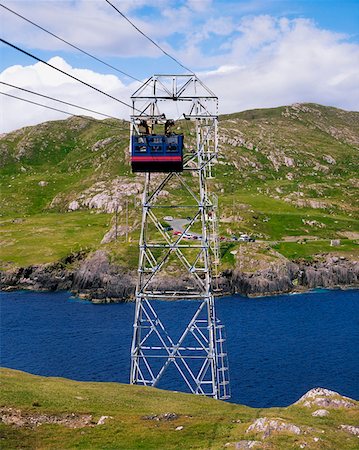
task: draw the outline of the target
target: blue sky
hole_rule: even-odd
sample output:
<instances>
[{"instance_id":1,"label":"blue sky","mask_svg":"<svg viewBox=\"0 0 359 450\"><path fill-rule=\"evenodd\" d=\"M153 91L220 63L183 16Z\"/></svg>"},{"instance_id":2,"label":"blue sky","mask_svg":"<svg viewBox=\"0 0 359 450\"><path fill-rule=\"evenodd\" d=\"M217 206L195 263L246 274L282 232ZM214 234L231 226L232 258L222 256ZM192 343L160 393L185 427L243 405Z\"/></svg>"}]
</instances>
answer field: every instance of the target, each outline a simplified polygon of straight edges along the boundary
<instances>
[{"instance_id":1,"label":"blue sky","mask_svg":"<svg viewBox=\"0 0 359 450\"><path fill-rule=\"evenodd\" d=\"M359 110L359 0L319 0L315 1L263 0L180 0L110 0L123 12L166 50L197 73L220 98L220 112L231 112L258 107L268 107L297 102L315 102L350 109ZM58 0L32 1L4 0L3 4L80 47L139 79L145 79L154 73L183 73L183 69L161 53L132 27L103 0ZM107 67L77 52L0 7L3 38L46 60L81 76L127 101L137 84ZM20 85L48 95L56 93L58 97L71 101L81 95L85 106L125 117L129 112L80 87L69 85L69 80L62 79L46 70L30 58L0 43L1 59L0 64L1 80ZM10 113L2 117L2 131L38 120L56 117L56 113L39 111L39 107L26 106L26 117L19 121L16 101L2 98L2 104Z\"/></svg>"},{"instance_id":2,"label":"blue sky","mask_svg":"<svg viewBox=\"0 0 359 450\"><path fill-rule=\"evenodd\" d=\"M250 16L267 15L277 18L285 17L291 19L311 19L319 28L347 35L348 42L359 43L359 0L315 0L303 0L299 1L289 0L240 1L222 0L213 0L209 17L224 17L239 21L243 17ZM61 56L76 67L88 68L105 73L111 73L109 69L66 46L56 50L57 40L29 25L9 12L1 10L2 24L11 19L12 34L5 29L4 38L10 35L12 42L32 51L38 56L47 60L54 56ZM162 73L170 71L179 72L183 70L166 57L159 55L155 58L142 55L138 57L135 52L129 57L113 57L113 51L106 53L106 45L96 55L137 77L144 78L156 71ZM61 31L61 23L57 15L51 18L51 11L54 4L66 5L69 11L72 5L82 2L70 1L8 1L4 0L3 4L66 39L70 39L68 30ZM128 1L113 0L114 5L125 12L135 23L146 22L156 24L161 28L166 27L166 18L161 15L161 2L151 1L143 2L132 1L132 7L128 8ZM239 30L235 30L226 36L211 33L199 44L204 54L212 55L222 53L220 45L240 34ZM14 64L31 64L30 58L1 44L0 71ZM160 43L168 44L175 56L186 40L186 30L174 29L167 34L165 41L158 39ZM28 33L31 29L41 38L53 43L53 48L46 51L39 45L28 45L20 33L25 24ZM123 18L101 0L96 1L86 0L87 3L102 4L102 9L108 9L108 13L114 16L113 28L127 26ZM193 15L191 19L191 33L195 27L201 28L208 18L208 8ZM173 15L182 8L186 8L187 1L167 1L166 3L172 6ZM132 28L132 40L147 45L145 39ZM38 19L40 10L47 10L46 21ZM194 3L206 5L204 0L195 0ZM200 69L193 60L192 70ZM127 43L118 41L118 48ZM87 50L86 43L81 43L81 47ZM70 41L76 44L79 41L74 38ZM79 8L76 13L81 17ZM85 13L82 17L84 21Z\"/></svg>"}]
</instances>

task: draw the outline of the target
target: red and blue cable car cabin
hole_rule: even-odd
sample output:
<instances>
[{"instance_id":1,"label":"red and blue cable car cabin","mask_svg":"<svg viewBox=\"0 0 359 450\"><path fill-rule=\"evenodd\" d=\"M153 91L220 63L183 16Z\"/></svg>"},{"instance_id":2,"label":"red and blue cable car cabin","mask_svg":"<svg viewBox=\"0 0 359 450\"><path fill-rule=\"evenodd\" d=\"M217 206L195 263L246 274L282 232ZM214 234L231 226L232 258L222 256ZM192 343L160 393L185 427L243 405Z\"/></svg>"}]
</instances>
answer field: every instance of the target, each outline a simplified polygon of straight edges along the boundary
<instances>
[{"instance_id":1,"label":"red and blue cable car cabin","mask_svg":"<svg viewBox=\"0 0 359 450\"><path fill-rule=\"evenodd\" d=\"M183 134L177 134L171 133L163 135L153 134L133 135L131 145L131 164L133 172L183 172Z\"/></svg>"}]
</instances>

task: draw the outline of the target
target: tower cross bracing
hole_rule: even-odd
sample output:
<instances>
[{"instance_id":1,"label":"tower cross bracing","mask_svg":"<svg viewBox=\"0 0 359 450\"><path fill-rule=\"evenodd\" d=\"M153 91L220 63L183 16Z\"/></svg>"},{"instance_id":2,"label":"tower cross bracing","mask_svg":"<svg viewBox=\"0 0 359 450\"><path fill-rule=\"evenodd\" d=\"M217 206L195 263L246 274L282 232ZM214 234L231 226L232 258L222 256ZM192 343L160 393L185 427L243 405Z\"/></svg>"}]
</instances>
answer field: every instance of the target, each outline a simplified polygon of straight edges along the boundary
<instances>
[{"instance_id":1,"label":"tower cross bracing","mask_svg":"<svg viewBox=\"0 0 359 450\"><path fill-rule=\"evenodd\" d=\"M135 313L131 351L131 366L130 383L157 387L171 365L174 368L190 392L223 399L230 398L229 376L223 326L216 316L213 292L219 259L217 224L217 197L209 193L208 180L212 179L212 166L216 162L218 151L218 98L194 75L153 75L132 95L131 137L141 134L140 127L144 120L151 131L166 123L168 117L181 119L186 129L183 172L155 173L145 172L142 202L142 219L139 243L139 258ZM155 308L156 299L171 300L196 300L196 310L178 338L171 337ZM186 285L174 282L167 274L175 274L180 270ZM177 232L168 226L177 223ZM179 221L174 215L183 216Z\"/></svg>"}]
</instances>

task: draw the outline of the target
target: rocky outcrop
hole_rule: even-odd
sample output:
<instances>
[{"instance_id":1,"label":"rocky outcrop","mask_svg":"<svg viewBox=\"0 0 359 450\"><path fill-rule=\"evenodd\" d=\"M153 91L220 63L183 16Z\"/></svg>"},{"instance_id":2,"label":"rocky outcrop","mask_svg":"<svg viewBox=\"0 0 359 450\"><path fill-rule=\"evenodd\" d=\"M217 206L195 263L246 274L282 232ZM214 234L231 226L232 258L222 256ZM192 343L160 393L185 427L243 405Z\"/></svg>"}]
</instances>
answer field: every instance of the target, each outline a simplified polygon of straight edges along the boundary
<instances>
[{"instance_id":1,"label":"rocky outcrop","mask_svg":"<svg viewBox=\"0 0 359 450\"><path fill-rule=\"evenodd\" d=\"M291 423L286 422L285 420L280 418L276 419L267 418L267 417L257 419L250 425L246 431L246 433L263 433L263 438L269 437L273 433L281 433L281 432L293 434L301 434L302 430L298 426Z\"/></svg>"},{"instance_id":2,"label":"rocky outcrop","mask_svg":"<svg viewBox=\"0 0 359 450\"><path fill-rule=\"evenodd\" d=\"M302 396L294 405L298 405L309 408L315 406L319 406L323 408L357 408L357 406L352 399L343 396L337 392L323 388L318 387L312 389ZM315 415L322 416L326 414L319 414L319 412L324 410L318 410Z\"/></svg>"},{"instance_id":3,"label":"rocky outcrop","mask_svg":"<svg viewBox=\"0 0 359 450\"><path fill-rule=\"evenodd\" d=\"M328 411L324 409L319 409L315 411L312 414L313 417L324 417L329 415L329 411Z\"/></svg>"},{"instance_id":4,"label":"rocky outcrop","mask_svg":"<svg viewBox=\"0 0 359 450\"><path fill-rule=\"evenodd\" d=\"M141 419L144 420L164 421L170 421L177 420L180 416L177 414L173 412L167 412L167 413L142 416Z\"/></svg>"},{"instance_id":5,"label":"rocky outcrop","mask_svg":"<svg viewBox=\"0 0 359 450\"><path fill-rule=\"evenodd\" d=\"M52 264L35 266L31 266L24 268L16 268L6 271L0 271L0 289L7 290L18 289L43 290L55 291L58 290L69 290L72 285L73 275L72 271L68 270L60 263L58 264Z\"/></svg>"},{"instance_id":6,"label":"rocky outcrop","mask_svg":"<svg viewBox=\"0 0 359 450\"><path fill-rule=\"evenodd\" d=\"M227 443L223 446L226 448L233 448L236 450L245 450L255 448L262 447L262 443L261 441L247 440L242 440L240 441L231 443Z\"/></svg>"},{"instance_id":7,"label":"rocky outcrop","mask_svg":"<svg viewBox=\"0 0 359 450\"><path fill-rule=\"evenodd\" d=\"M32 429L44 424L54 424L61 425L68 428L79 428L95 426L92 415L88 414L68 413L52 414L29 412L9 407L2 407L0 410L0 422L6 425L11 425L18 428L28 428Z\"/></svg>"},{"instance_id":8,"label":"rocky outcrop","mask_svg":"<svg viewBox=\"0 0 359 450\"><path fill-rule=\"evenodd\" d=\"M237 293L248 296L265 295L271 295L290 292L297 290L311 289L320 287L327 288L336 288L348 286L356 287L359 286L359 262L342 259L335 257L330 257L321 261L309 262L303 261L295 263L289 262L266 269L251 273L241 272L237 270L229 270L224 273L230 292Z\"/></svg>"},{"instance_id":9,"label":"rocky outcrop","mask_svg":"<svg viewBox=\"0 0 359 450\"><path fill-rule=\"evenodd\" d=\"M349 261L345 259L339 259L335 257L334 258L330 258L323 262L305 263L299 264L298 282L299 284L308 288L322 287L327 288L331 288L345 285L350 286L358 286L359 282L359 261Z\"/></svg>"},{"instance_id":10,"label":"rocky outcrop","mask_svg":"<svg viewBox=\"0 0 359 450\"><path fill-rule=\"evenodd\" d=\"M108 184L102 181L98 182L78 195L76 198L71 200L67 208L69 210L75 210L83 208L93 209L109 213L119 212L123 210L125 202L130 198L133 203L133 198L139 195L142 191L142 184L139 182L133 182L129 180L123 180L119 177L117 177Z\"/></svg>"},{"instance_id":11,"label":"rocky outcrop","mask_svg":"<svg viewBox=\"0 0 359 450\"><path fill-rule=\"evenodd\" d=\"M35 266L31 266L24 268L16 268L0 272L0 290L7 290L24 289L41 291L45 290L49 291L70 290L76 295L86 298L101 302L123 301L131 299L134 293L136 278L136 274L115 265L110 264L107 253L101 251L96 251L95 253L86 258L84 254L76 254L56 264L51 264Z\"/></svg>"},{"instance_id":12,"label":"rocky outcrop","mask_svg":"<svg viewBox=\"0 0 359 450\"><path fill-rule=\"evenodd\" d=\"M240 441L244 446L237 446L236 442L225 444L225 447L233 448L253 448L246 442L257 442L261 448L274 448L271 444L273 443L272 439L277 435L292 435L295 440L296 448L323 448L320 444L312 446L312 442L319 443L323 443L323 438L315 435L319 433L326 434L326 430L311 427L301 421L299 424L288 421L288 414L286 418L278 417L263 417L252 419L252 423L246 428L246 434L255 435L261 441ZM358 402L350 398L345 397L338 393L324 388L317 387L312 389L305 394L293 405L297 408L301 408L304 413L306 408L315 406L324 402L328 408L343 408L342 412L336 410L335 415L344 414L340 417L354 417L358 407ZM340 424L335 425L337 429L355 436L359 436L359 426ZM312 417L324 417L330 414L326 409L319 409L312 413ZM313 419L316 426L324 423L319 419ZM303 415L296 415L297 419Z\"/></svg>"},{"instance_id":13,"label":"rocky outcrop","mask_svg":"<svg viewBox=\"0 0 359 450\"><path fill-rule=\"evenodd\" d=\"M231 291L233 293L239 293L246 296L261 295L273 295L279 293L289 292L293 290L293 280L298 269L296 265L291 263L277 266L251 273L242 272L238 270L229 271L225 274L229 280Z\"/></svg>"},{"instance_id":14,"label":"rocky outcrop","mask_svg":"<svg viewBox=\"0 0 359 450\"><path fill-rule=\"evenodd\" d=\"M6 271L0 272L0 289L6 290L17 289L46 290L71 290L74 294L100 302L126 301L132 299L134 295L137 273L111 263L105 251L99 250L86 257L82 254L74 255L56 264L52 264L13 269ZM252 297L267 295L273 295L321 287L326 288L359 287L359 263L336 257L329 257L325 260L313 262L299 262L295 263L284 260L277 264L265 269L252 272L243 272L237 269L224 271L221 276L214 280L214 288L218 294L239 294ZM160 289L166 289L169 285L172 289L190 292L196 288L192 276L172 276L167 274L156 277L151 284L151 288Z\"/></svg>"},{"instance_id":15,"label":"rocky outcrop","mask_svg":"<svg viewBox=\"0 0 359 450\"><path fill-rule=\"evenodd\" d=\"M342 425L341 424L340 429L345 431L349 433L359 437L359 428L358 426L346 425Z\"/></svg>"},{"instance_id":16,"label":"rocky outcrop","mask_svg":"<svg viewBox=\"0 0 359 450\"><path fill-rule=\"evenodd\" d=\"M104 236L101 242L101 244L106 244L115 241L120 237L130 233L135 230L138 225L138 221L135 221L131 226L121 225L116 225L116 223L113 224L109 230Z\"/></svg>"},{"instance_id":17,"label":"rocky outcrop","mask_svg":"<svg viewBox=\"0 0 359 450\"><path fill-rule=\"evenodd\" d=\"M108 302L118 300L127 300L133 297L136 279L134 274L114 265L111 265L106 252L98 250L91 257L87 258L73 274L73 281L71 289L74 293Z\"/></svg>"}]
</instances>

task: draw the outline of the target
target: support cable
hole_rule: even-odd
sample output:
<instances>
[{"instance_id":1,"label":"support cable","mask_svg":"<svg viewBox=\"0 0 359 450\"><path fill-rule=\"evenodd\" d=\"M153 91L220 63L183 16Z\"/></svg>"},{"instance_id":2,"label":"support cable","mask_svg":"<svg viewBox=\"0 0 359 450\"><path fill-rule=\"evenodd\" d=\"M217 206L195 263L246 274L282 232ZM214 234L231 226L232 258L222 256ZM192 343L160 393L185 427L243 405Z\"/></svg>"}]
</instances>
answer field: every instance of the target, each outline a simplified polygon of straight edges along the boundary
<instances>
[{"instance_id":1,"label":"support cable","mask_svg":"<svg viewBox=\"0 0 359 450\"><path fill-rule=\"evenodd\" d=\"M104 0L114 9L128 22L142 35L147 39L163 53L183 68L192 74L195 75L195 74L192 70L185 66L177 59L171 55L166 51L150 37L147 35L138 27L123 13L113 4L108 0Z\"/></svg>"},{"instance_id":2,"label":"support cable","mask_svg":"<svg viewBox=\"0 0 359 450\"><path fill-rule=\"evenodd\" d=\"M0 80L0 84L1 84L26 92L45 98L77 108L103 116L109 118L118 120L122 120L122 119L103 113L84 107L71 103L57 99L53 97L38 93L12 84L1 81Z\"/></svg>"},{"instance_id":3,"label":"support cable","mask_svg":"<svg viewBox=\"0 0 359 450\"><path fill-rule=\"evenodd\" d=\"M64 71L28 52L1 38L0 37L0 41L7 45L32 58L69 77L102 94L132 109L132 108L141 113L141 111L133 107L129 104L107 93L76 77Z\"/></svg>"},{"instance_id":4,"label":"support cable","mask_svg":"<svg viewBox=\"0 0 359 450\"><path fill-rule=\"evenodd\" d=\"M42 107L48 109L63 113L69 115L69 116L78 117L84 118L84 116L73 114L63 110L46 105L36 102L20 97L0 91L0 94L9 97L19 100ZM99 121L94 118L89 117L85 116L86 120L93 121L91 122L99 123ZM104 125L118 128L118 126L117 125L101 122L101 124L105 124Z\"/></svg>"},{"instance_id":5,"label":"support cable","mask_svg":"<svg viewBox=\"0 0 359 450\"><path fill-rule=\"evenodd\" d=\"M118 72L138 82L142 83L142 81L131 75L106 62L95 56L75 45L57 35L34 22L13 10L6 6L0 3L0 6L17 16L52 36L86 55L97 61Z\"/></svg>"}]
</instances>

